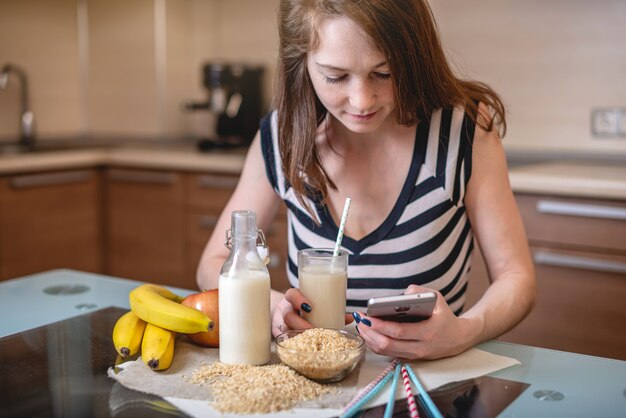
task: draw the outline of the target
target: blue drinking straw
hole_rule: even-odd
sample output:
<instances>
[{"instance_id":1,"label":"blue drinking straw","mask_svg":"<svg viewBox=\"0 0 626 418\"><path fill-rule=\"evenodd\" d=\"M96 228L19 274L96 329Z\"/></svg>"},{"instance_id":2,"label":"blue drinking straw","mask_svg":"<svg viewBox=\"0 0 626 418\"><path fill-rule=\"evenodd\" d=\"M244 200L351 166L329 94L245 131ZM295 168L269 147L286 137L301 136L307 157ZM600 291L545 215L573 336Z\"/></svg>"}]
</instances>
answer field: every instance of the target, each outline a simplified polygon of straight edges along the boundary
<instances>
[{"instance_id":1,"label":"blue drinking straw","mask_svg":"<svg viewBox=\"0 0 626 418\"><path fill-rule=\"evenodd\" d=\"M395 396L397 385L401 370L401 364L399 361L396 366L390 391L389 399L387 405L385 409L384 416L383 418L391 418L393 414L394 410L395 400Z\"/></svg>"}]
</instances>

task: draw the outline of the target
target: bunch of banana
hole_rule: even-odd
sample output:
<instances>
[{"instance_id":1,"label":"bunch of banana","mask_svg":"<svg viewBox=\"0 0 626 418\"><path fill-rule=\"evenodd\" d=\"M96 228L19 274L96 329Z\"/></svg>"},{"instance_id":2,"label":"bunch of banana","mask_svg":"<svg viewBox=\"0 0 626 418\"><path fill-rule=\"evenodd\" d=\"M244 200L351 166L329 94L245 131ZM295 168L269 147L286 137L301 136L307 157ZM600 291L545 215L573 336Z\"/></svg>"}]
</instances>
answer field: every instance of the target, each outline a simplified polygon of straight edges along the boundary
<instances>
[{"instance_id":1,"label":"bunch of banana","mask_svg":"<svg viewBox=\"0 0 626 418\"><path fill-rule=\"evenodd\" d=\"M180 304L182 298L163 287L151 284L144 284L132 290L129 295L131 310L120 317L113 328L113 341L116 350L121 357L131 356L141 351L142 360L153 370L164 370L170 366L173 358L176 334L181 333L190 334L214 329L214 323L205 313L190 307Z\"/></svg>"},{"instance_id":2,"label":"bunch of banana","mask_svg":"<svg viewBox=\"0 0 626 418\"><path fill-rule=\"evenodd\" d=\"M204 313L196 309L181 304L182 299L167 289L163 287L151 284L144 284L132 290L129 295L130 306L132 311L140 318L149 323L171 331L188 334L212 330L214 326L214 322Z\"/></svg>"}]
</instances>

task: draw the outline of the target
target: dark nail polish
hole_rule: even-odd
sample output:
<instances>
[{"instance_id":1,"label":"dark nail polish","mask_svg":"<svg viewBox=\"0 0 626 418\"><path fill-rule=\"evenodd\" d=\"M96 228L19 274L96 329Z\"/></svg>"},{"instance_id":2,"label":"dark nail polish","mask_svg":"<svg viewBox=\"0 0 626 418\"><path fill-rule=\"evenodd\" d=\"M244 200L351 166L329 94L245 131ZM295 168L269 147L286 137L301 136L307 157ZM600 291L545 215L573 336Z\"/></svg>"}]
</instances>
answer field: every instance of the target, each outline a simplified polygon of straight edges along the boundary
<instances>
[{"instance_id":1,"label":"dark nail polish","mask_svg":"<svg viewBox=\"0 0 626 418\"><path fill-rule=\"evenodd\" d=\"M361 322L361 318L359 314L357 312L353 312L352 315L356 323L359 324Z\"/></svg>"},{"instance_id":2,"label":"dark nail polish","mask_svg":"<svg viewBox=\"0 0 626 418\"><path fill-rule=\"evenodd\" d=\"M305 303L302 303L301 305L301 309L308 313L310 313L312 309L312 308L309 304Z\"/></svg>"},{"instance_id":3,"label":"dark nail polish","mask_svg":"<svg viewBox=\"0 0 626 418\"><path fill-rule=\"evenodd\" d=\"M360 332L357 325L355 328L358 334L360 335Z\"/></svg>"},{"instance_id":4,"label":"dark nail polish","mask_svg":"<svg viewBox=\"0 0 626 418\"><path fill-rule=\"evenodd\" d=\"M362 318L361 320L361 324L362 323L367 326L371 326L371 321L365 318Z\"/></svg>"}]
</instances>

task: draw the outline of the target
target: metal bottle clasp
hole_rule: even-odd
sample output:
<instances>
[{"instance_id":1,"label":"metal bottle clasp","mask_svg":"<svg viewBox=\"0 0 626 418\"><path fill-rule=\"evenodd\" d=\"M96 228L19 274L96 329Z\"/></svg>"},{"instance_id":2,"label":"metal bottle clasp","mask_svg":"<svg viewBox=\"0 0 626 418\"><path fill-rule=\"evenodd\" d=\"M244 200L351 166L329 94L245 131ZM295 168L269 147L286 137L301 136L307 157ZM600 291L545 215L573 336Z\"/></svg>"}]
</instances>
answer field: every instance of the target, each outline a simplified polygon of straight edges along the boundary
<instances>
[{"instance_id":1,"label":"metal bottle clasp","mask_svg":"<svg viewBox=\"0 0 626 418\"><path fill-rule=\"evenodd\" d=\"M267 246L267 241L263 231L261 229L257 229L257 252L259 252L259 256L262 257L261 253L264 253L263 261L266 266L270 262L270 252L268 244ZM229 250L232 250L232 243L233 239L232 238L231 230L229 227L225 232L225 240L224 244ZM260 247L261 251L258 251ZM260 243L258 242L260 239Z\"/></svg>"}]
</instances>

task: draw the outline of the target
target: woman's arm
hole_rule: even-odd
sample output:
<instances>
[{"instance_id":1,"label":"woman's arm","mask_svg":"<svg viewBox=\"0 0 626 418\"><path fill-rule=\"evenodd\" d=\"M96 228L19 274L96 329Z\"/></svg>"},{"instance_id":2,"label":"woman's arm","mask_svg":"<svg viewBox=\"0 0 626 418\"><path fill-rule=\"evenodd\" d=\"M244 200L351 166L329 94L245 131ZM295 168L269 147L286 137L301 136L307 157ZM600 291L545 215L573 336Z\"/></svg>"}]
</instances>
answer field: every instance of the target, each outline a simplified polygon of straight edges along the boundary
<instances>
[{"instance_id":1,"label":"woman's arm","mask_svg":"<svg viewBox=\"0 0 626 418\"><path fill-rule=\"evenodd\" d=\"M529 313L534 303L536 288L534 269L522 220L513 195L509 181L505 153L500 139L495 131L487 132L477 127L474 141L473 154L472 175L466 191L465 203L472 228L487 267L491 284L477 304L460 316L479 325L480 332L475 336L475 343L496 337L511 329Z\"/></svg>"},{"instance_id":2,"label":"woman's arm","mask_svg":"<svg viewBox=\"0 0 626 418\"><path fill-rule=\"evenodd\" d=\"M232 210L252 210L256 212L258 228L266 231L271 224L281 201L271 186L266 174L261 148L260 134L258 132L250 146L238 184L233 194L224 208L218 220L213 233L203 251L197 271L197 282L200 289L213 289L218 287L219 276L220 270L229 253L224 244L226 230L230 227ZM277 297L273 293L272 302Z\"/></svg>"}]
</instances>

